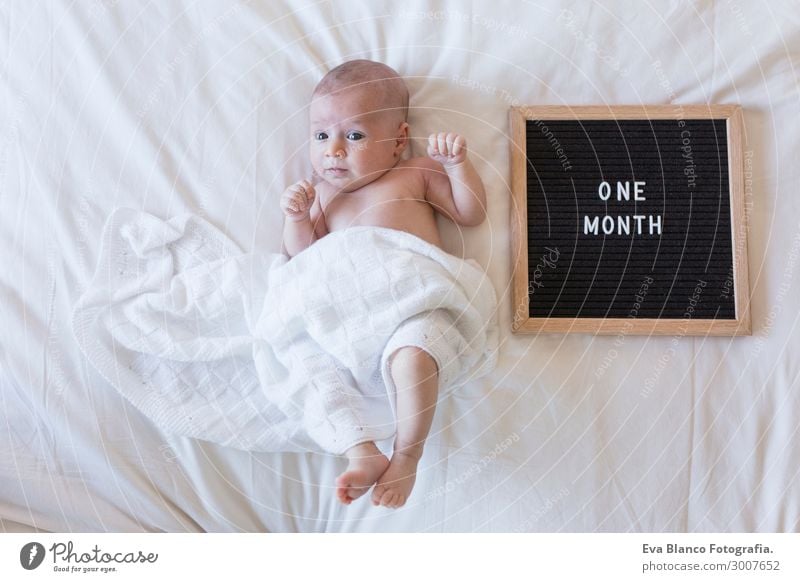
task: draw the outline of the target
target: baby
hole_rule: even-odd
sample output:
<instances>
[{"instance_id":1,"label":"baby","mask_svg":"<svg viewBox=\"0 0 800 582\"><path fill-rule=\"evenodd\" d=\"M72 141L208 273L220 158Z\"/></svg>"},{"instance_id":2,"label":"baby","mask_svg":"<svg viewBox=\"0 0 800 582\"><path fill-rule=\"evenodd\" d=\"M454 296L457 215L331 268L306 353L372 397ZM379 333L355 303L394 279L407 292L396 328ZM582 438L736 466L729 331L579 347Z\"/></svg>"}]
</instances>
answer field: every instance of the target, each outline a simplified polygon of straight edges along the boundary
<instances>
[{"instance_id":1,"label":"baby","mask_svg":"<svg viewBox=\"0 0 800 582\"><path fill-rule=\"evenodd\" d=\"M286 252L292 257L329 233L354 226L375 226L405 231L441 248L435 215L437 211L461 226L478 226L486 217L486 199L482 181L467 157L467 141L455 133L438 133L428 136L427 156L404 160L400 158L409 141L408 107L409 95L404 82L392 68L373 61L357 60L344 63L327 73L314 90L310 107L311 159L316 180L303 180L288 187L279 202L286 217L283 236ZM389 359L392 378L396 386L396 434L391 461L386 458L372 441L360 443L347 450L348 469L336 479L337 498L347 505L373 487L372 504L395 508L404 505L414 485L417 466L432 423L438 392L438 368L432 356L420 347L408 346L394 350Z\"/></svg>"}]
</instances>

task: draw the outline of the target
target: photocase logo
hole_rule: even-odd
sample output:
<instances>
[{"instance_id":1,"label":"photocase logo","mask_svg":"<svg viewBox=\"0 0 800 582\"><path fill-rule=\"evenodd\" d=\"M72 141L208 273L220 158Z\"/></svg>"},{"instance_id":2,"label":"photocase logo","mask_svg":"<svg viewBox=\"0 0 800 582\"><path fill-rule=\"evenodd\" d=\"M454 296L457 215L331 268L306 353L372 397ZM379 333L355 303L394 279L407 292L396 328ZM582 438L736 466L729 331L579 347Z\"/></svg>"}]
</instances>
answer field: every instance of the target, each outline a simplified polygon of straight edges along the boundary
<instances>
[{"instance_id":1,"label":"photocase logo","mask_svg":"<svg viewBox=\"0 0 800 582\"><path fill-rule=\"evenodd\" d=\"M45 549L42 544L35 542L31 542L24 545L20 552L20 562L23 568L27 570L31 570L35 569L41 564L45 557Z\"/></svg>"}]
</instances>

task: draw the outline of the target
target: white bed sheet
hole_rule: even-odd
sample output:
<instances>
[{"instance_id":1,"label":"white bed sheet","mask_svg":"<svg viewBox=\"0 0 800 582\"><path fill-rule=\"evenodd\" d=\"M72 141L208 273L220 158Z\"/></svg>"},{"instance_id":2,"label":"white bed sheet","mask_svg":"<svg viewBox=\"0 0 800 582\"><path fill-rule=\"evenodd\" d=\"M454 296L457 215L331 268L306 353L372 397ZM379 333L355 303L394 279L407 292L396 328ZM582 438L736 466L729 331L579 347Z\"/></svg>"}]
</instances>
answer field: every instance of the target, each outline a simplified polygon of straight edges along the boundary
<instances>
[{"instance_id":1,"label":"white bed sheet","mask_svg":"<svg viewBox=\"0 0 800 582\"><path fill-rule=\"evenodd\" d=\"M2 289L0 383L0 525L4 530L119 531L797 531L800 526L798 349L800 214L798 198L798 64L800 60L800 15L791 2L503 2L227 2L9 2L0 6L0 43L3 58L0 159L0 278ZM364 501L341 507L330 490L342 460L319 455L252 454L161 434L82 360L69 325L71 308L94 270L101 226L113 208L127 205L164 217L194 211L220 227L246 249L278 250L282 220L277 201L285 184L305 176L306 105L311 88L327 69L351 57L383 60L406 76L412 92L411 135L418 139L435 130L458 130L466 136L489 193L489 222L461 233L452 223L440 222L449 252L476 259L488 269L501 302L502 347L497 372L467 386L439 407L414 495L400 511L376 509ZM581 335L511 336L507 107L511 104L741 103L745 109L753 336L744 338L596 337ZM650 393L642 391L647 378L656 384Z\"/></svg>"}]
</instances>

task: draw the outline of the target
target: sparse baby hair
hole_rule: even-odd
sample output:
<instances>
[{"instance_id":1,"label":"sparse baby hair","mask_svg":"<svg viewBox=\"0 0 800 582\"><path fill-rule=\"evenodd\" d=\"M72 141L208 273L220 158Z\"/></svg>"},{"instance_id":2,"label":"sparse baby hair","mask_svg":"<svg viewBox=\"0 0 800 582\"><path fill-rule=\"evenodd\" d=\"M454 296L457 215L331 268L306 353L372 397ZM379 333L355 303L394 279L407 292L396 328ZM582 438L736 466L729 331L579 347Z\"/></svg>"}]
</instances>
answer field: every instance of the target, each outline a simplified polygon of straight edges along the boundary
<instances>
[{"instance_id":1,"label":"sparse baby hair","mask_svg":"<svg viewBox=\"0 0 800 582\"><path fill-rule=\"evenodd\" d=\"M352 89L361 89L373 92L379 97L379 101L387 111L395 111L402 117L401 121L407 121L409 101L409 93L405 83L396 71L387 65L379 62L362 59L345 62L328 72L319 82L312 93L312 100Z\"/></svg>"}]
</instances>

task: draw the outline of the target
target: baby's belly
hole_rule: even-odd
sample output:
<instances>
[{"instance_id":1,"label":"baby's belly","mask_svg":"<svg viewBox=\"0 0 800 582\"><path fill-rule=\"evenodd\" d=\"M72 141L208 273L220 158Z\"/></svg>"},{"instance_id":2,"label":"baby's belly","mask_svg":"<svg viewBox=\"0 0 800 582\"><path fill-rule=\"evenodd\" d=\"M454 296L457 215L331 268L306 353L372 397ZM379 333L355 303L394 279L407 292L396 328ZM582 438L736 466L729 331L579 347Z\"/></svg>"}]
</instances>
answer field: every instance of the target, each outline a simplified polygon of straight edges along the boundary
<instances>
[{"instance_id":1,"label":"baby's belly","mask_svg":"<svg viewBox=\"0 0 800 582\"><path fill-rule=\"evenodd\" d=\"M424 202L424 209L421 205L416 212L408 212L396 213L371 211L361 213L355 216L349 217L340 216L333 220L326 216L329 230L333 231L356 226L373 226L393 229L403 231L416 236L436 246L441 248L441 241L433 210ZM392 207L388 203L386 207Z\"/></svg>"}]
</instances>

